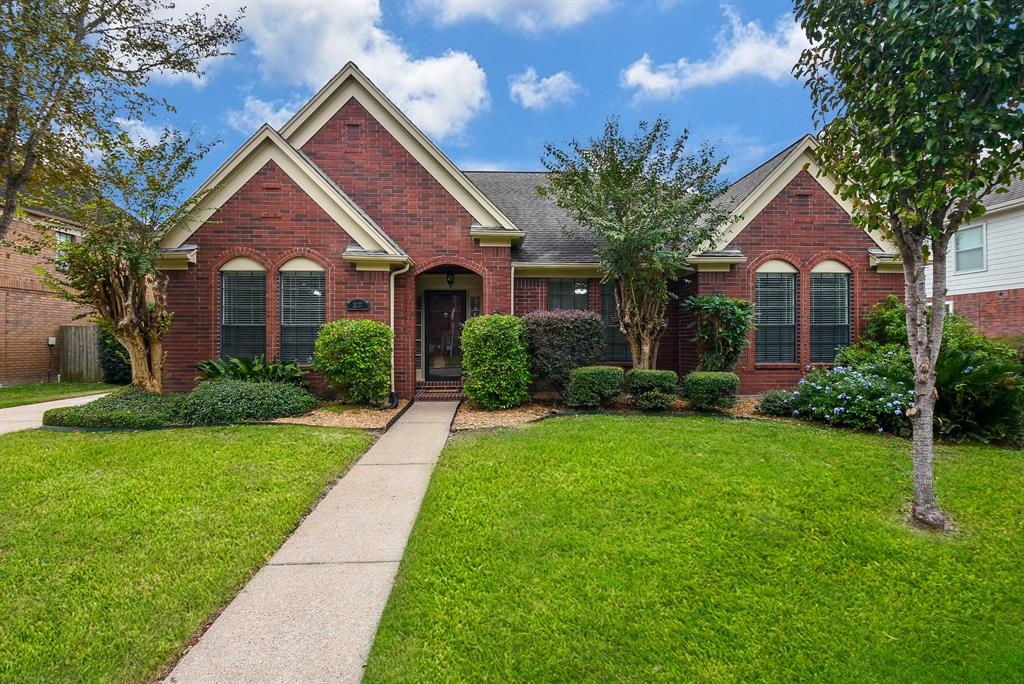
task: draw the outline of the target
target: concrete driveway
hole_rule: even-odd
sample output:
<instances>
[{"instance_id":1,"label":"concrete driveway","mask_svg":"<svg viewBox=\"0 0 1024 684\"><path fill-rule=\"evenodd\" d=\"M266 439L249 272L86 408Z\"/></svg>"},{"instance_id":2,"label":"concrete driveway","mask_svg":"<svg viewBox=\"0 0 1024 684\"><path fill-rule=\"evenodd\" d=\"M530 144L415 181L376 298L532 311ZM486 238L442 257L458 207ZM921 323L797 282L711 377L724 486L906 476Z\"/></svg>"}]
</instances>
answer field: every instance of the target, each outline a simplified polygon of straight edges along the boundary
<instances>
[{"instance_id":1,"label":"concrete driveway","mask_svg":"<svg viewBox=\"0 0 1024 684\"><path fill-rule=\"evenodd\" d=\"M42 417L44 412L49 409L54 408L79 405L88 403L106 394L106 393L97 394L32 404L8 408L0 409L0 434L4 434L17 431L38 428L42 426Z\"/></svg>"}]
</instances>

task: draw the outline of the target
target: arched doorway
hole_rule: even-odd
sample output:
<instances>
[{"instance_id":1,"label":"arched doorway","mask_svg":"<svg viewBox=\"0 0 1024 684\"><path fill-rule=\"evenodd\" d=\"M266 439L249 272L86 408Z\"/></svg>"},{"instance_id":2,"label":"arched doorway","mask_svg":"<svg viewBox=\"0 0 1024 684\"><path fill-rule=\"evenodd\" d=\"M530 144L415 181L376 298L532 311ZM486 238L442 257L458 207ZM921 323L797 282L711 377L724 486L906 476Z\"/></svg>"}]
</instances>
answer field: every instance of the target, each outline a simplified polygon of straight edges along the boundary
<instances>
[{"instance_id":1,"label":"arched doorway","mask_svg":"<svg viewBox=\"0 0 1024 684\"><path fill-rule=\"evenodd\" d=\"M462 354L461 341L462 327L467 319L482 314L483 290L483 280L481 276L464 267L456 265L440 265L416 276L416 378L418 382L460 383L462 375Z\"/></svg>"}]
</instances>

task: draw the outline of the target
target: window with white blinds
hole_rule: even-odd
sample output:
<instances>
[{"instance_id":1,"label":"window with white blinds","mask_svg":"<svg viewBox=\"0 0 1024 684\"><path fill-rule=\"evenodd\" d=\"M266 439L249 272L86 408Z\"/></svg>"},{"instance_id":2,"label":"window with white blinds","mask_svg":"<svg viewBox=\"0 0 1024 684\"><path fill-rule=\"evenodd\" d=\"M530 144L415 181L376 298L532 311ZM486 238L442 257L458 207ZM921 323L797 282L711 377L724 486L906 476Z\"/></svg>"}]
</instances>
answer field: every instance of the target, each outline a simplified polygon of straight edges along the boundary
<instances>
[{"instance_id":1,"label":"window with white blinds","mask_svg":"<svg viewBox=\"0 0 1024 684\"><path fill-rule=\"evenodd\" d=\"M774 363L797 362L797 273L768 272L756 274L755 287L756 330L755 349L757 362Z\"/></svg>"},{"instance_id":2,"label":"window with white blinds","mask_svg":"<svg viewBox=\"0 0 1024 684\"><path fill-rule=\"evenodd\" d=\"M631 362L631 354L628 343L620 329L614 293L614 284L605 281L601 286L601 316L604 327L604 345L603 360L617 362Z\"/></svg>"},{"instance_id":3,"label":"window with white blinds","mask_svg":"<svg viewBox=\"0 0 1024 684\"><path fill-rule=\"evenodd\" d=\"M221 291L221 319L220 356L224 358L235 357L253 357L265 354L266 322L266 280L265 273L261 271L222 271L220 275Z\"/></svg>"},{"instance_id":4,"label":"window with white blinds","mask_svg":"<svg viewBox=\"0 0 1024 684\"><path fill-rule=\"evenodd\" d=\"M574 309L585 310L589 308L589 288L587 279L553 278L547 280L547 310L562 309Z\"/></svg>"},{"instance_id":5,"label":"window with white blinds","mask_svg":"<svg viewBox=\"0 0 1024 684\"><path fill-rule=\"evenodd\" d=\"M850 279L848 273L812 273L810 277L810 342L812 362L830 363L834 361L837 351L841 348L850 344L851 333L850 316Z\"/></svg>"},{"instance_id":6,"label":"window with white blinds","mask_svg":"<svg viewBox=\"0 0 1024 684\"><path fill-rule=\"evenodd\" d=\"M312 359L316 338L320 328L325 321L325 275L323 271L284 271L279 274L280 282L280 333L281 361L307 363Z\"/></svg>"}]
</instances>

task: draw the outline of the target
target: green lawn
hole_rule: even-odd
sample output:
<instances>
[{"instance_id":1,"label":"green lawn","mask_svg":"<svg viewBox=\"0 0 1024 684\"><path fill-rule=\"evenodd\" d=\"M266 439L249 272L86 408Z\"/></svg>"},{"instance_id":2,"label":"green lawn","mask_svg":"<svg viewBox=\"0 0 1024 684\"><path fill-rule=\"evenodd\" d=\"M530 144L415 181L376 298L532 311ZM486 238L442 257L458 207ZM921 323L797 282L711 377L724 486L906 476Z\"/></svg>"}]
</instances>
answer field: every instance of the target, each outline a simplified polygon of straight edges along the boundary
<instances>
[{"instance_id":1,"label":"green lawn","mask_svg":"<svg viewBox=\"0 0 1024 684\"><path fill-rule=\"evenodd\" d=\"M120 386L101 383L41 383L4 387L0 387L0 409L17 406L115 390Z\"/></svg>"},{"instance_id":2,"label":"green lawn","mask_svg":"<svg viewBox=\"0 0 1024 684\"><path fill-rule=\"evenodd\" d=\"M124 433L60 433L30 430L0 438L0 681L147 681L177 654L191 634L232 597L277 548L329 482L338 477L371 442L363 431L277 426L250 426Z\"/></svg>"},{"instance_id":3,"label":"green lawn","mask_svg":"<svg viewBox=\"0 0 1024 684\"><path fill-rule=\"evenodd\" d=\"M1024 453L980 447L940 447L937 468L939 497L961 527L958 536L937 536L910 529L903 521L910 491L908 443L890 438L786 423L687 418L589 416L549 420L525 429L460 437L447 447L435 472L371 654L366 682L447 681L781 681L970 682L1018 681L1024 669Z\"/></svg>"}]
</instances>

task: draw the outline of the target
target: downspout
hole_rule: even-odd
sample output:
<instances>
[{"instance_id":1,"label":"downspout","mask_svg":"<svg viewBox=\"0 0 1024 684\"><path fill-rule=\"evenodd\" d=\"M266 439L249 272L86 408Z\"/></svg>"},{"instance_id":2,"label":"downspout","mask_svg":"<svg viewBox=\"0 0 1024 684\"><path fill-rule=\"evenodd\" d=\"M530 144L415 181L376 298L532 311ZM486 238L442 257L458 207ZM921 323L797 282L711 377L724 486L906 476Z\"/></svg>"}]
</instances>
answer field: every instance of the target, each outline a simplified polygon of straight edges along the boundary
<instances>
[{"instance_id":1,"label":"downspout","mask_svg":"<svg viewBox=\"0 0 1024 684\"><path fill-rule=\"evenodd\" d=\"M395 277L409 271L411 267L411 262L407 262L402 268L390 273L390 280L389 295L390 299L389 308L390 325L393 335L391 355L391 381L390 404L393 409L398 406L396 384L395 359L395 341L396 337L395 330Z\"/></svg>"},{"instance_id":2,"label":"downspout","mask_svg":"<svg viewBox=\"0 0 1024 684\"><path fill-rule=\"evenodd\" d=\"M510 312L513 316L515 313L515 306L514 302L515 296L515 268L514 263L511 267L511 273L510 296Z\"/></svg>"}]
</instances>

